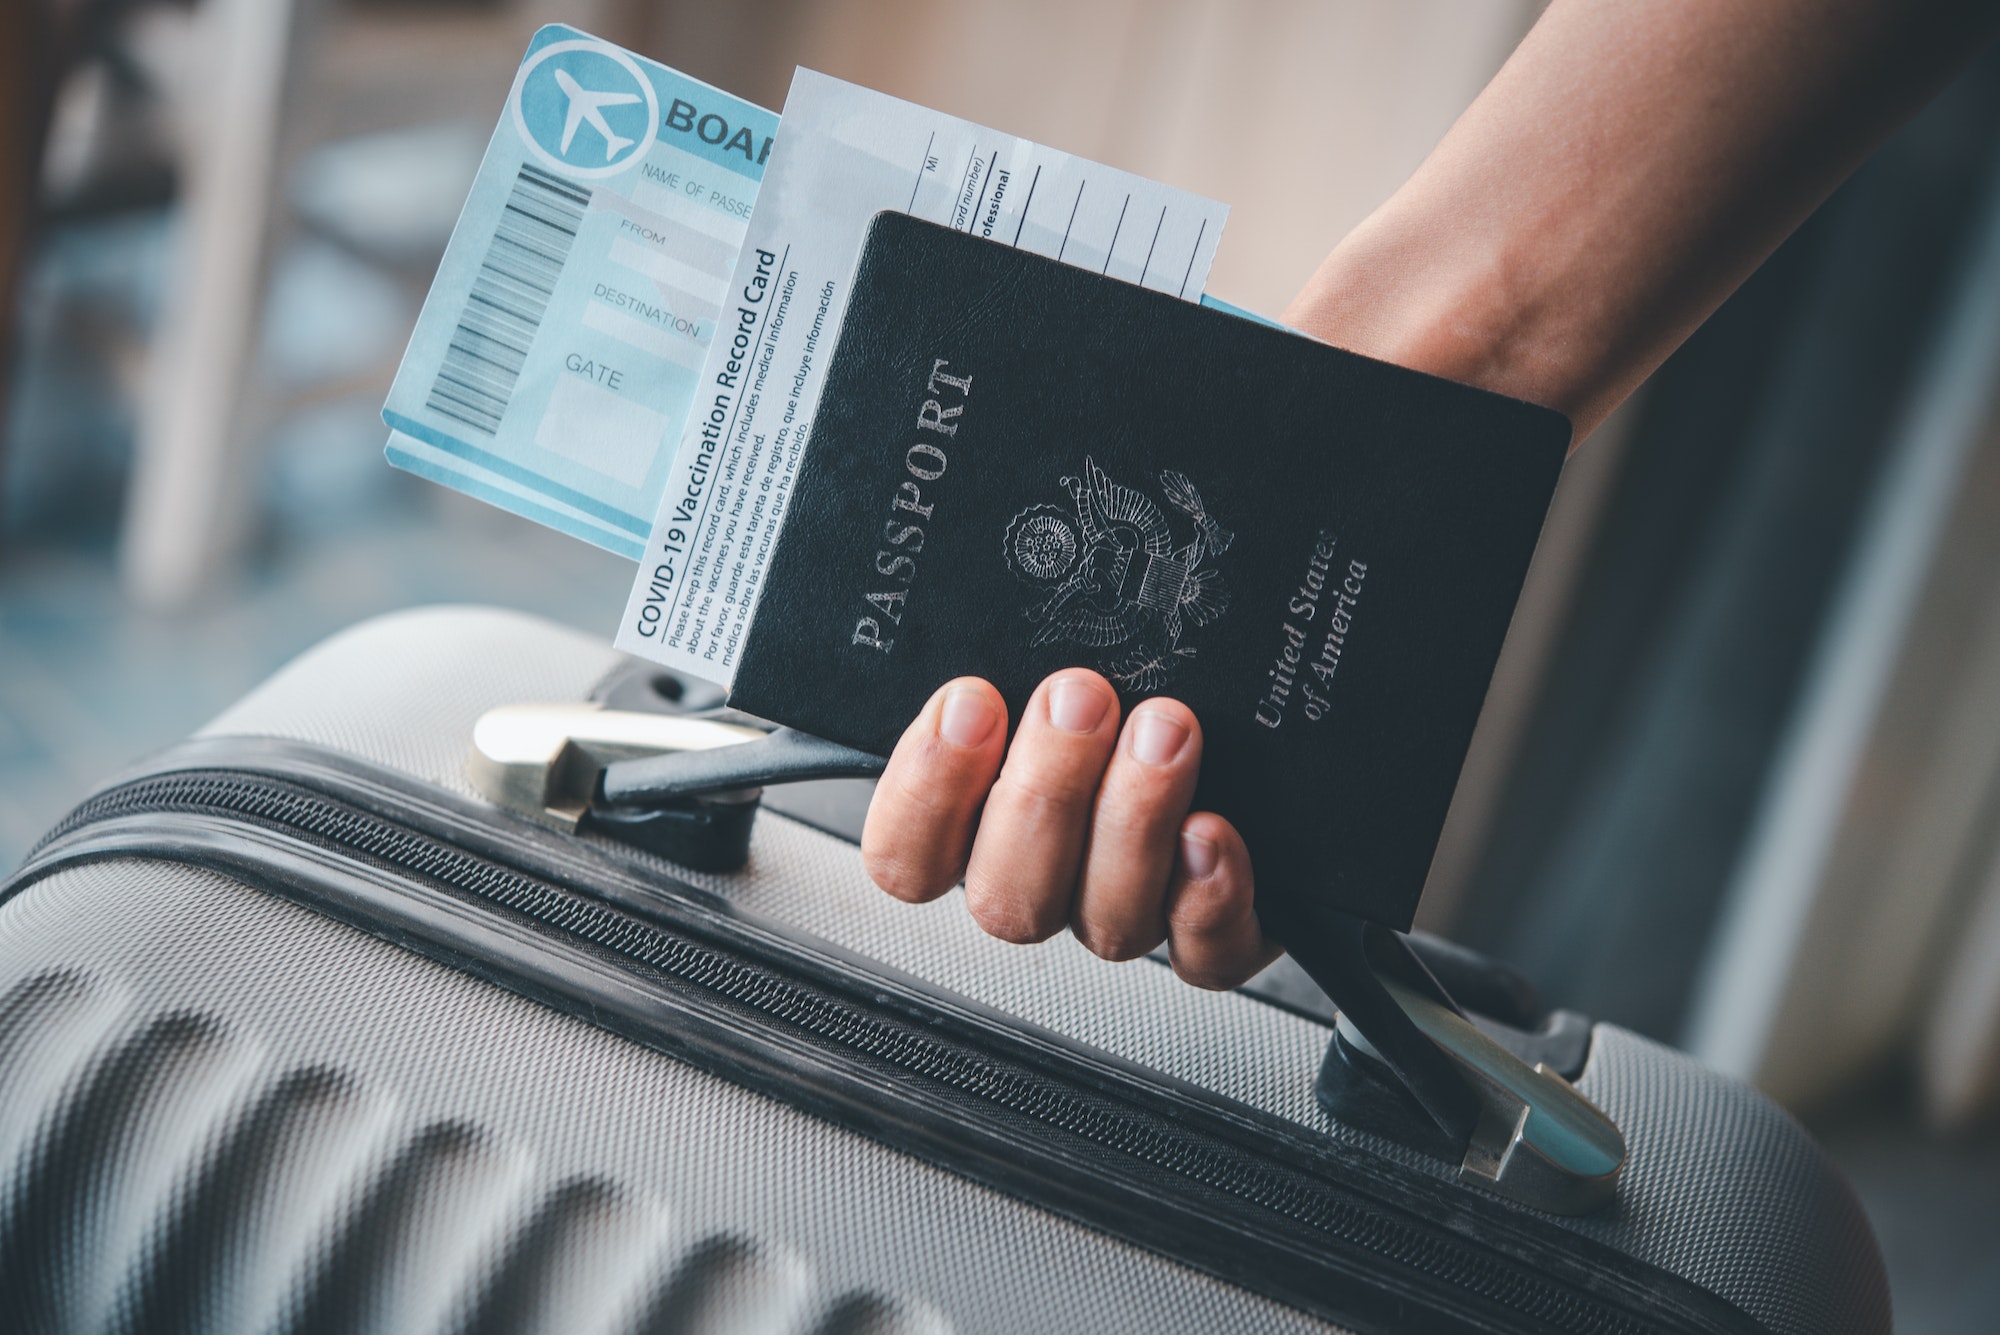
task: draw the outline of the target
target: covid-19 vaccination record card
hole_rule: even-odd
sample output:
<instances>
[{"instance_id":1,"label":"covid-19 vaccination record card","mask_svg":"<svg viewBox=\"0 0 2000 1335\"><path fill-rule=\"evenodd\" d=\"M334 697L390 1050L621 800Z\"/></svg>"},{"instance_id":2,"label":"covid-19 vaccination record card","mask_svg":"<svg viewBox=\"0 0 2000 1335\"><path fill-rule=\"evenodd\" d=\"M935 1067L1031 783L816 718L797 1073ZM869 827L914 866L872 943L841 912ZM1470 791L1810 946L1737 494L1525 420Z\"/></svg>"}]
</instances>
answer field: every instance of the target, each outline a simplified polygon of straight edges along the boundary
<instances>
[{"instance_id":1,"label":"covid-19 vaccination record card","mask_svg":"<svg viewBox=\"0 0 2000 1335\"><path fill-rule=\"evenodd\" d=\"M870 222L879 211L894 210L1189 300L1200 300L1227 212L1225 205L817 73L801 69L795 76L717 336L713 340L616 641L618 648L727 686L787 509L835 337L845 316L849 281Z\"/></svg>"}]
</instances>

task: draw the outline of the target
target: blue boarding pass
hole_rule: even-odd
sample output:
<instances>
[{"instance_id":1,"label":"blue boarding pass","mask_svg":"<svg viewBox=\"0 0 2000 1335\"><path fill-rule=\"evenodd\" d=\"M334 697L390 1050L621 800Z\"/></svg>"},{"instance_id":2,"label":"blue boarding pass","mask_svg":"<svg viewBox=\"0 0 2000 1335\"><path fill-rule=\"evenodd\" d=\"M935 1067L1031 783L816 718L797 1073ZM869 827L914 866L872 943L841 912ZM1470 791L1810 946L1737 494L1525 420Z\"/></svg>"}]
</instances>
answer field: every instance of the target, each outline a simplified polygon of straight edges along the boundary
<instances>
[{"instance_id":1,"label":"blue boarding pass","mask_svg":"<svg viewBox=\"0 0 2000 1335\"><path fill-rule=\"evenodd\" d=\"M553 24L537 32L528 48L385 405L390 463L635 560L642 554L716 325L778 126L777 115L575 29Z\"/></svg>"}]
</instances>

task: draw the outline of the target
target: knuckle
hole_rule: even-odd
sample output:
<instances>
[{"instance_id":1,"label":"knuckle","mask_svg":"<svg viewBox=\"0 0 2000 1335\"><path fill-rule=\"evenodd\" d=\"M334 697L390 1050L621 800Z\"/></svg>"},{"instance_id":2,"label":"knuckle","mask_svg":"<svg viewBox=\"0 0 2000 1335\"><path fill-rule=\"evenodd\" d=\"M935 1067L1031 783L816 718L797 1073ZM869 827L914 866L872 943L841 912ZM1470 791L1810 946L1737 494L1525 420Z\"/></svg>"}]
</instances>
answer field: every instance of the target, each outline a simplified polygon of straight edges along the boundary
<instances>
[{"instance_id":1,"label":"knuckle","mask_svg":"<svg viewBox=\"0 0 2000 1335\"><path fill-rule=\"evenodd\" d=\"M986 934L1010 943L1024 945L1038 943L1053 935L1056 928L1043 920L1050 915L1036 913L1031 907L1004 900L987 899L970 904L969 909L975 922Z\"/></svg>"},{"instance_id":2,"label":"knuckle","mask_svg":"<svg viewBox=\"0 0 2000 1335\"><path fill-rule=\"evenodd\" d=\"M956 877L936 864L936 857L923 857L914 851L864 838L862 842L862 865L881 892L905 903L927 903L948 889Z\"/></svg>"},{"instance_id":3,"label":"knuckle","mask_svg":"<svg viewBox=\"0 0 2000 1335\"><path fill-rule=\"evenodd\" d=\"M1196 941L1207 941L1227 937L1241 915L1248 907L1248 887L1234 883L1225 870L1206 884L1190 883L1174 898L1167 911L1169 929L1174 936Z\"/></svg>"},{"instance_id":4,"label":"knuckle","mask_svg":"<svg viewBox=\"0 0 2000 1335\"><path fill-rule=\"evenodd\" d=\"M1241 980L1235 971L1213 960L1192 961L1176 956L1171 962L1175 974L1184 982L1198 989L1212 991L1228 990L1237 986Z\"/></svg>"},{"instance_id":5,"label":"knuckle","mask_svg":"<svg viewBox=\"0 0 2000 1335\"><path fill-rule=\"evenodd\" d=\"M1084 737L1055 734L1051 731L1018 738L999 774L999 784L1006 785L1030 799L1056 805L1070 805L1093 798L1104 779L1116 740L1115 734L1109 737Z\"/></svg>"},{"instance_id":6,"label":"knuckle","mask_svg":"<svg viewBox=\"0 0 2000 1335\"><path fill-rule=\"evenodd\" d=\"M1114 764L1104 783L1093 816L1093 827L1101 832L1151 844L1171 840L1177 833L1191 796L1193 771L1149 770L1135 764Z\"/></svg>"},{"instance_id":7,"label":"knuckle","mask_svg":"<svg viewBox=\"0 0 2000 1335\"><path fill-rule=\"evenodd\" d=\"M1168 841L1178 824L1177 813L1163 798L1156 795L1136 801L1124 794L1108 794L1092 815L1092 834L1095 842L1123 849L1142 847L1153 853L1161 851L1156 846L1164 845L1164 860L1171 863L1172 845Z\"/></svg>"},{"instance_id":8,"label":"knuckle","mask_svg":"<svg viewBox=\"0 0 2000 1335\"><path fill-rule=\"evenodd\" d=\"M1175 970L1184 983L1200 990L1211 991L1230 990L1235 984L1230 980L1218 974L1188 968Z\"/></svg>"},{"instance_id":9,"label":"knuckle","mask_svg":"<svg viewBox=\"0 0 2000 1335\"><path fill-rule=\"evenodd\" d=\"M894 789L898 800L919 812L931 815L951 813L977 795L978 784L974 758L948 751L942 742L934 738L926 741L909 763L896 767Z\"/></svg>"},{"instance_id":10,"label":"knuckle","mask_svg":"<svg viewBox=\"0 0 2000 1335\"><path fill-rule=\"evenodd\" d=\"M894 852L881 850L864 850L863 859L865 869L875 885L893 898L910 903L922 902L934 896L931 877L927 876L924 869L909 859Z\"/></svg>"},{"instance_id":11,"label":"knuckle","mask_svg":"<svg viewBox=\"0 0 2000 1335\"><path fill-rule=\"evenodd\" d=\"M928 780L928 776L905 773L898 775L893 791L894 797L892 809L896 826L907 828L913 823L944 819L953 812L949 792L945 785Z\"/></svg>"},{"instance_id":12,"label":"knuckle","mask_svg":"<svg viewBox=\"0 0 2000 1335\"><path fill-rule=\"evenodd\" d=\"M1113 926L1081 921L1072 925L1072 933L1093 954L1108 961L1119 962L1135 959L1145 955L1158 944L1158 936L1148 940L1144 933L1125 926Z\"/></svg>"},{"instance_id":13,"label":"knuckle","mask_svg":"<svg viewBox=\"0 0 2000 1335\"><path fill-rule=\"evenodd\" d=\"M987 935L1015 944L1033 944L1047 939L1061 928L1068 904L1057 904L1052 894L1028 894L995 885L990 878L976 871L967 877L966 906L973 920Z\"/></svg>"},{"instance_id":14,"label":"knuckle","mask_svg":"<svg viewBox=\"0 0 2000 1335\"><path fill-rule=\"evenodd\" d=\"M1183 893L1175 899L1167 912L1169 930L1175 937L1202 940L1214 934L1218 926L1218 905L1203 895Z\"/></svg>"},{"instance_id":15,"label":"knuckle","mask_svg":"<svg viewBox=\"0 0 2000 1335\"><path fill-rule=\"evenodd\" d=\"M1072 817L1083 812L1094 797L1098 775L1096 769L1079 766L1031 762L1007 767L994 787L995 796L1018 805L1035 814Z\"/></svg>"},{"instance_id":16,"label":"knuckle","mask_svg":"<svg viewBox=\"0 0 2000 1335\"><path fill-rule=\"evenodd\" d=\"M1154 877L1145 869L1126 866L1108 871L1100 866L1087 871L1071 909L1069 925L1072 934L1092 953L1110 961L1125 961L1143 956L1167 939L1167 926L1161 903L1165 876Z\"/></svg>"}]
</instances>

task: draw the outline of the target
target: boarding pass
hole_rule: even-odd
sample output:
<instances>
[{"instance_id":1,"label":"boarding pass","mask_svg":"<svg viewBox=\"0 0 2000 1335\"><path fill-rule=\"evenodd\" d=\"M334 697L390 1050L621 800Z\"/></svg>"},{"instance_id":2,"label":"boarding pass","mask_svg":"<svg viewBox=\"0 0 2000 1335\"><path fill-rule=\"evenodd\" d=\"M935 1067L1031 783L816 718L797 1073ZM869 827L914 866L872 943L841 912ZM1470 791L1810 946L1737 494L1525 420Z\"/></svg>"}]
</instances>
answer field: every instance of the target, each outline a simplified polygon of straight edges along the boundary
<instances>
[{"instance_id":1,"label":"boarding pass","mask_svg":"<svg viewBox=\"0 0 2000 1335\"><path fill-rule=\"evenodd\" d=\"M392 464L641 562L619 641L624 648L725 685L795 476L862 232L875 211L895 209L1191 300L1201 298L1227 210L1215 202L806 70L796 76L781 137L776 115L585 33L553 24L532 39L385 406Z\"/></svg>"},{"instance_id":2,"label":"boarding pass","mask_svg":"<svg viewBox=\"0 0 2000 1335\"><path fill-rule=\"evenodd\" d=\"M556 25L538 31L524 58L384 409L392 463L631 558L640 556L718 317L730 302L730 277L779 123L772 113L574 29Z\"/></svg>"}]
</instances>

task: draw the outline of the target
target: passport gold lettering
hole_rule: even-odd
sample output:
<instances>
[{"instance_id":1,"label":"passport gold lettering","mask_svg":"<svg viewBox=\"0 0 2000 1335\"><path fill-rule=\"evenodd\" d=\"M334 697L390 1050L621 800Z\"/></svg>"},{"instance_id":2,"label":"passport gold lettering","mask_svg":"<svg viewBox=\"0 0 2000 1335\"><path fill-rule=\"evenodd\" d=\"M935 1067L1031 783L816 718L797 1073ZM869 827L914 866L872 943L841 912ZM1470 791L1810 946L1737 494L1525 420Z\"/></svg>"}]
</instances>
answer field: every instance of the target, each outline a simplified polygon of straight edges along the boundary
<instances>
[{"instance_id":1,"label":"passport gold lettering","mask_svg":"<svg viewBox=\"0 0 2000 1335\"><path fill-rule=\"evenodd\" d=\"M921 408L917 425L919 429L930 430L948 436L954 435L958 426L949 420L963 413L963 405L945 409L937 399L925 400Z\"/></svg>"},{"instance_id":2,"label":"passport gold lettering","mask_svg":"<svg viewBox=\"0 0 2000 1335\"><path fill-rule=\"evenodd\" d=\"M1325 697L1313 688L1311 681L1300 682L1302 664L1318 675L1321 688L1331 679L1347 627L1346 607L1352 607L1353 597L1335 588L1329 632L1322 644L1319 658L1306 662L1304 651L1307 637L1304 629L1288 620L1282 624L1283 640L1267 673L1268 684L1253 714L1257 723L1272 730L1280 727L1295 688L1306 697L1305 713L1315 722L1324 713ZM1336 540L1327 530L1320 530L1310 553L1306 573L1287 603L1287 613L1302 623L1312 622L1322 605L1321 600L1328 587ZM1348 580L1358 593L1359 581L1356 570L1365 575L1366 565L1357 561L1349 563Z\"/></svg>"},{"instance_id":3,"label":"passport gold lettering","mask_svg":"<svg viewBox=\"0 0 2000 1335\"><path fill-rule=\"evenodd\" d=\"M1304 711L1309 721L1318 722L1324 715L1330 702L1329 691L1352 624L1352 615L1368 570L1367 563L1352 559L1340 587L1318 655L1309 665L1310 675L1299 683L1306 700Z\"/></svg>"},{"instance_id":4,"label":"passport gold lettering","mask_svg":"<svg viewBox=\"0 0 2000 1335\"><path fill-rule=\"evenodd\" d=\"M1267 728L1276 729L1283 723L1283 715L1296 680L1306 636L1302 629L1287 622L1283 624L1283 640L1271 668L1267 669L1268 684L1266 691L1255 712L1256 721Z\"/></svg>"},{"instance_id":5,"label":"passport gold lettering","mask_svg":"<svg viewBox=\"0 0 2000 1335\"><path fill-rule=\"evenodd\" d=\"M925 519L930 518L934 508L933 504L921 504L921 490L915 482L905 481L898 485L896 497L891 502L892 510L914 513Z\"/></svg>"},{"instance_id":6,"label":"passport gold lettering","mask_svg":"<svg viewBox=\"0 0 2000 1335\"><path fill-rule=\"evenodd\" d=\"M875 551L874 573L907 586L914 582L917 566L914 556L923 549L924 528L898 518L899 512L930 520L937 502L926 500L920 482L935 482L944 476L950 462L944 448L929 440L919 440L907 447L902 464L909 478L899 481L888 505L892 513L883 527L881 540L889 545ZM925 386L932 396L921 402L915 428L955 438L973 377L946 374L949 359L935 360ZM875 614L858 616L850 643L885 653L891 652L895 639L883 637L883 625L899 626L907 604L907 590L864 591L861 596ZM954 392L961 401L945 407L945 400Z\"/></svg>"},{"instance_id":7,"label":"passport gold lettering","mask_svg":"<svg viewBox=\"0 0 2000 1335\"><path fill-rule=\"evenodd\" d=\"M1321 593L1324 587L1335 544L1331 536L1322 530L1314 546L1305 578L1288 604L1289 613L1310 621L1316 613Z\"/></svg>"},{"instance_id":8,"label":"passport gold lettering","mask_svg":"<svg viewBox=\"0 0 2000 1335\"><path fill-rule=\"evenodd\" d=\"M933 369L927 384L930 394L937 395L942 392L937 388L941 382L958 390L961 395L969 397L972 376L957 377L945 374L942 369L950 364L947 359L934 359Z\"/></svg>"}]
</instances>

